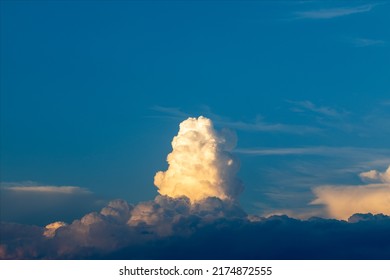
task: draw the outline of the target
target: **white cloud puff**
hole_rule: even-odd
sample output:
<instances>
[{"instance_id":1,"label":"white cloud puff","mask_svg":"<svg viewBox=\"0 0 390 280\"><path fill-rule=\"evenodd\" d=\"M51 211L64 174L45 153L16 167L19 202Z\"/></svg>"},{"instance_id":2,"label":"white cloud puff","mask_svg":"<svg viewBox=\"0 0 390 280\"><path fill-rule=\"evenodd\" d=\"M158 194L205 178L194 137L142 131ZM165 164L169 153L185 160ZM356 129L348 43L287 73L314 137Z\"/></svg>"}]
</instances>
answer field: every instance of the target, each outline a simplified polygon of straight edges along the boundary
<instances>
[{"instance_id":1,"label":"white cloud puff","mask_svg":"<svg viewBox=\"0 0 390 280\"><path fill-rule=\"evenodd\" d=\"M365 172L360 173L359 175L362 180L368 182L388 183L390 183L390 165L387 170L384 172L383 173L376 170L372 170Z\"/></svg>"}]
</instances>

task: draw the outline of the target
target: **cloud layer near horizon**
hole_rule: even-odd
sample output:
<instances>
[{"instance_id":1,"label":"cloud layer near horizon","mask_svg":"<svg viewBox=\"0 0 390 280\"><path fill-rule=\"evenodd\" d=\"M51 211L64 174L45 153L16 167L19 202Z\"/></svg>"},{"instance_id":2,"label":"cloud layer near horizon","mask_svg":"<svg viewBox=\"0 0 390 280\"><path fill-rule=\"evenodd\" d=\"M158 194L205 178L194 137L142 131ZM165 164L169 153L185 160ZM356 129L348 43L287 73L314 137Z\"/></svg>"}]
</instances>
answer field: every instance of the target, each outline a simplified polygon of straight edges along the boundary
<instances>
[{"instance_id":1,"label":"cloud layer near horizon","mask_svg":"<svg viewBox=\"0 0 390 280\"><path fill-rule=\"evenodd\" d=\"M330 217L345 220L355 213L362 213L383 214L390 215L390 166L384 173L374 170L360 173L360 177L363 181L372 183L364 185L348 186L327 185L318 187L313 190L317 198L311 203L325 205Z\"/></svg>"},{"instance_id":2,"label":"cloud layer near horizon","mask_svg":"<svg viewBox=\"0 0 390 280\"><path fill-rule=\"evenodd\" d=\"M187 197L171 198L167 196L157 196L154 201L143 202L133 206L122 200L113 200L99 212L92 212L68 225L62 222L55 222L43 227L31 226L6 223L2 223L1 229L2 243L0 247L0 258L81 258L108 254L129 246L138 246L142 244L174 236L190 236L198 229L217 220L226 220L243 219L247 214L236 204L230 201L226 201L216 198L207 198L197 203L191 203Z\"/></svg>"},{"instance_id":3,"label":"cloud layer near horizon","mask_svg":"<svg viewBox=\"0 0 390 280\"><path fill-rule=\"evenodd\" d=\"M145 202L135 206L129 204L122 200L112 201L99 212L92 212L68 225L57 223L42 227L5 223L1 223L1 232L0 259L7 259L386 259L390 258L390 244L387 235L390 229L390 217L382 215L356 214L350 218L348 222L315 218L305 221L293 219L286 216L274 216L267 218L248 216L235 204L215 198L209 198L199 203L192 203L186 198L176 199L158 195L154 201Z\"/></svg>"}]
</instances>

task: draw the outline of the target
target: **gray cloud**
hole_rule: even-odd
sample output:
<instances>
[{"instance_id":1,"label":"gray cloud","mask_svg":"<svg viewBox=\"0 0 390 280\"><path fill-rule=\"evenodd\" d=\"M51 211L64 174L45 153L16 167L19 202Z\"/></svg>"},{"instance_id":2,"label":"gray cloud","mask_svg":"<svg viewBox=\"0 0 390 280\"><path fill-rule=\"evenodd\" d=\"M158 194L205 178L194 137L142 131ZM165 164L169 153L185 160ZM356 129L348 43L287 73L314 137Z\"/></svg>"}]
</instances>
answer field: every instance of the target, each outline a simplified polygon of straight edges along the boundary
<instances>
[{"instance_id":1,"label":"gray cloud","mask_svg":"<svg viewBox=\"0 0 390 280\"><path fill-rule=\"evenodd\" d=\"M62 225L56 229L52 235L45 235L45 229L40 227L3 223L0 229L2 240L0 247L0 258L5 259L159 259L337 259L372 259L389 258L390 246L386 233L390 230L390 217L382 215L353 215L348 222L315 218L305 221L288 218L287 216L272 216L267 218L255 216L247 216L238 206L216 198L211 198L192 206L187 198L172 198L159 196L153 201L142 203L134 207L121 200L112 201L99 212L92 212L68 225ZM149 207L154 211L143 211Z\"/></svg>"},{"instance_id":2,"label":"gray cloud","mask_svg":"<svg viewBox=\"0 0 390 280\"><path fill-rule=\"evenodd\" d=\"M4 236L0 250L0 258L88 258L111 253L129 246L134 247L173 236L189 236L206 225L220 219L224 220L245 219L246 215L239 205L231 201L226 201L216 198L208 198L196 203L191 203L187 197L177 198L172 198L165 196L157 196L153 201L143 202L133 206L122 200L113 200L99 212L94 212L84 215L81 219L77 219L68 225L61 222L55 222L45 227L29 226L6 223L2 224L0 234Z\"/></svg>"}]
</instances>

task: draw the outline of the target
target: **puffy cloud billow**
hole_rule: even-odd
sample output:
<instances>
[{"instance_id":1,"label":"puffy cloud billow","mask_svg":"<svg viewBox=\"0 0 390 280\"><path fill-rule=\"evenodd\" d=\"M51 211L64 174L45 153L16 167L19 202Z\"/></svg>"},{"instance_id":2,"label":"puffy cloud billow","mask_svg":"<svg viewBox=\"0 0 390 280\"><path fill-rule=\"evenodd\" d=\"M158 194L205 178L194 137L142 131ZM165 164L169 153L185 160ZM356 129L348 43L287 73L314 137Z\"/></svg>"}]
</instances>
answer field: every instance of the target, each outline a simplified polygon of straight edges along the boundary
<instances>
[{"instance_id":1,"label":"puffy cloud billow","mask_svg":"<svg viewBox=\"0 0 390 280\"><path fill-rule=\"evenodd\" d=\"M43 228L34 226L24 226L8 223L1 223L1 235L5 237L0 248L0 258L88 258L101 258L124 248L132 248L174 237L189 237L200 229L218 221L225 223L239 219L243 219L247 216L238 205L230 201L226 201L213 197L209 197L198 203L191 203L187 197L173 198L166 196L157 196L154 201L143 202L133 206L122 200L113 200L99 212L92 212L68 225L62 222L54 222Z\"/></svg>"},{"instance_id":2,"label":"puffy cloud billow","mask_svg":"<svg viewBox=\"0 0 390 280\"><path fill-rule=\"evenodd\" d=\"M383 171L383 173L376 170L371 170L367 172L364 172L360 173L360 178L364 181L372 182L377 183L385 183L390 184L390 165L384 173Z\"/></svg>"},{"instance_id":3,"label":"puffy cloud billow","mask_svg":"<svg viewBox=\"0 0 390 280\"><path fill-rule=\"evenodd\" d=\"M347 221L331 220L315 218L305 221L290 218L286 216L273 216L266 218L246 214L239 205L238 198L243 189L243 185L236 175L239 167L237 159L230 153L235 144L235 136L227 131L215 131L211 120L203 117L188 119L181 123L179 132L172 142L172 151L168 156L168 171L158 172L155 177L155 183L160 194L153 200L132 205L123 200L114 200L110 202L99 211L89 213L69 224L58 220L43 227L2 222L0 229L0 258L5 259L390 259L390 242L387 235L390 230L390 217L380 214L355 214ZM337 196L344 202L340 193L334 194L325 188L319 188L317 203L324 203L330 210L335 204L330 203L328 197ZM386 187L387 173L362 173L361 177L383 181L380 186ZM79 189L68 188L44 188L28 189L29 192L49 191L60 192L74 192ZM24 188L14 192L26 192ZM355 199L361 198L359 193Z\"/></svg>"},{"instance_id":4,"label":"puffy cloud billow","mask_svg":"<svg viewBox=\"0 0 390 280\"><path fill-rule=\"evenodd\" d=\"M187 196L192 202L199 201L208 197L216 197L224 200L229 199L234 200L242 191L243 187L240 181L236 176L240 165L230 152L235 147L235 138L230 134L216 132L210 119L203 117L197 118L189 118L181 123L178 135L173 138L172 145L173 151L168 155L167 160L169 164L168 170L164 172L161 171L156 174L154 182L157 187L160 194L174 197Z\"/></svg>"},{"instance_id":5,"label":"puffy cloud billow","mask_svg":"<svg viewBox=\"0 0 390 280\"><path fill-rule=\"evenodd\" d=\"M169 207L159 212L160 217L149 224L141 221L135 224L120 222L127 215L124 211L118 216L122 209L116 209L107 215L97 212L88 214L69 225L58 227L52 237L44 235L45 231L42 227L8 224L1 224L2 245L0 247L0 258L7 259L168 259L390 259L390 242L387 235L390 230L390 216L355 213L348 221L315 218L305 221L290 218L286 216L275 216L253 220L245 218L210 217L210 210L206 212L195 210L179 214ZM160 197L168 203L184 203L167 197ZM125 201L115 201L111 203L126 205ZM158 208L163 205L152 203L152 207Z\"/></svg>"}]
</instances>

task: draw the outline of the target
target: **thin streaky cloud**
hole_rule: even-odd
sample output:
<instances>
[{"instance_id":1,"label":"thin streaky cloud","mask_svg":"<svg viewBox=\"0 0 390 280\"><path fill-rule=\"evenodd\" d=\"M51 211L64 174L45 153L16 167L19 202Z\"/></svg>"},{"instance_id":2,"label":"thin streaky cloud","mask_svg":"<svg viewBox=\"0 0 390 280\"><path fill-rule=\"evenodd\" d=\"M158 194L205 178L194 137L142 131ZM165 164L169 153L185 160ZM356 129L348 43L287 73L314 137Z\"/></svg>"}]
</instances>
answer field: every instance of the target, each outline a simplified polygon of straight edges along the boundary
<instances>
[{"instance_id":1,"label":"thin streaky cloud","mask_svg":"<svg viewBox=\"0 0 390 280\"><path fill-rule=\"evenodd\" d=\"M180 108L173 107L169 107L159 106L157 105L150 108L151 110L162 113L172 116L178 117L185 118L189 117L190 115L180 110Z\"/></svg>"},{"instance_id":2,"label":"thin streaky cloud","mask_svg":"<svg viewBox=\"0 0 390 280\"><path fill-rule=\"evenodd\" d=\"M217 121L216 123L222 126L225 126L229 128L246 131L261 132L275 132L286 133L297 134L312 133L319 132L321 129L315 127L300 125L294 125L278 123L272 124L273 123L258 122L252 123L240 121Z\"/></svg>"},{"instance_id":3,"label":"thin streaky cloud","mask_svg":"<svg viewBox=\"0 0 390 280\"><path fill-rule=\"evenodd\" d=\"M280 209L274 208L276 209L269 208L265 210L261 209L258 210L264 210L261 212L261 216L268 218L272 217L273 216L277 216L286 215L293 218L301 220L308 220L313 217L324 217L323 210L321 209L317 209L313 207L315 209L307 208L302 208L286 209L282 208Z\"/></svg>"},{"instance_id":4,"label":"thin streaky cloud","mask_svg":"<svg viewBox=\"0 0 390 280\"><path fill-rule=\"evenodd\" d=\"M368 12L372 10L376 5L374 4L366 4L368 5L364 5L353 7L343 7L326 9L322 9L296 12L295 15L297 16L296 19L330 19L355 14Z\"/></svg>"},{"instance_id":5,"label":"thin streaky cloud","mask_svg":"<svg viewBox=\"0 0 390 280\"><path fill-rule=\"evenodd\" d=\"M207 107L207 111L204 115L206 116L212 115L215 120L214 122L216 125L237 130L246 131L259 132L282 133L298 134L313 133L318 133L322 129L315 127L303 125L298 125L278 123L272 123L266 122L261 119L257 120L253 122L237 121L229 119L228 118L211 113L210 109ZM155 106L150 109L165 114L164 118L169 117L176 119L188 118L192 114L185 113L178 108ZM202 112L197 112L197 115L203 115Z\"/></svg>"},{"instance_id":6,"label":"thin streaky cloud","mask_svg":"<svg viewBox=\"0 0 390 280\"><path fill-rule=\"evenodd\" d=\"M333 156L351 156L370 155L385 154L389 154L390 152L389 150L381 149L364 148L354 147L331 147L321 146L319 147L310 147L288 148L243 148L235 149L235 152L241 154L253 155L264 156L272 156L295 155L310 155Z\"/></svg>"},{"instance_id":7,"label":"thin streaky cloud","mask_svg":"<svg viewBox=\"0 0 390 280\"><path fill-rule=\"evenodd\" d=\"M3 189L16 192L29 192L40 193L61 194L89 194L91 193L88 189L72 186L15 186L11 187L7 187L3 188Z\"/></svg>"},{"instance_id":8,"label":"thin streaky cloud","mask_svg":"<svg viewBox=\"0 0 390 280\"><path fill-rule=\"evenodd\" d=\"M330 117L340 117L346 113L340 112L332 108L323 106L318 106L313 103L310 101L295 101L287 100L287 102L299 107L299 110L303 110L302 109L317 113L323 115Z\"/></svg>"},{"instance_id":9,"label":"thin streaky cloud","mask_svg":"<svg viewBox=\"0 0 390 280\"><path fill-rule=\"evenodd\" d=\"M235 149L235 152L241 154L253 155L266 156L288 155L303 155L316 154L320 154L324 153L323 148L277 148L273 149L265 148L238 148L240 149Z\"/></svg>"},{"instance_id":10,"label":"thin streaky cloud","mask_svg":"<svg viewBox=\"0 0 390 280\"><path fill-rule=\"evenodd\" d=\"M381 105L384 106L390 106L390 100L385 100L381 102Z\"/></svg>"},{"instance_id":11,"label":"thin streaky cloud","mask_svg":"<svg viewBox=\"0 0 390 280\"><path fill-rule=\"evenodd\" d=\"M383 46L387 43L386 42L382 40L378 40L365 38L356 38L351 40L352 45L356 47L364 47L379 46Z\"/></svg>"}]
</instances>

